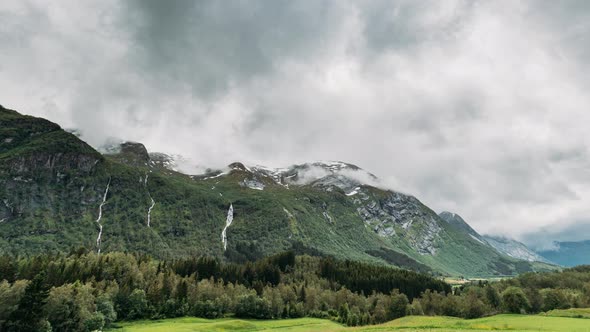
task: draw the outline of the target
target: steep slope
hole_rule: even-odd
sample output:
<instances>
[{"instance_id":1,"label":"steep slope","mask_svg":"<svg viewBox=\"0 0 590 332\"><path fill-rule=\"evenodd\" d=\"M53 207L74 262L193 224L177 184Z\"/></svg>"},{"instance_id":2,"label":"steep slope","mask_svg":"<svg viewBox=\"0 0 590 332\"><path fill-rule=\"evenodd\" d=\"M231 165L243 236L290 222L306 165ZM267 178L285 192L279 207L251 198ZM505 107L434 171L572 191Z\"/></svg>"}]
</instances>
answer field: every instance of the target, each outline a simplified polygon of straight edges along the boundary
<instances>
[{"instance_id":1,"label":"steep slope","mask_svg":"<svg viewBox=\"0 0 590 332\"><path fill-rule=\"evenodd\" d=\"M207 254L233 261L252 259L290 249L297 251L386 264L433 273L474 276L509 275L536 269L532 264L502 255L468 231L444 221L435 213L412 196L378 188L375 176L353 165L340 162L317 162L277 169L233 163L226 169L199 175L181 174L174 166L174 158L163 154L148 153L143 144L127 142L103 156L73 135L47 120L26 116L0 108L0 253L18 254L53 251L65 251L82 246L97 251L136 251L149 253L158 257L172 257Z\"/></svg>"},{"instance_id":2,"label":"steep slope","mask_svg":"<svg viewBox=\"0 0 590 332\"><path fill-rule=\"evenodd\" d=\"M485 235L484 240L497 250L502 253L511 257L532 262L536 261L541 262L552 264L551 261L539 255L529 248L524 244L518 241L504 237L493 236Z\"/></svg>"},{"instance_id":3,"label":"steep slope","mask_svg":"<svg viewBox=\"0 0 590 332\"><path fill-rule=\"evenodd\" d=\"M571 242L555 242L555 250L540 251L537 253L547 259L563 266L570 267L580 265L590 265L590 240L585 241Z\"/></svg>"},{"instance_id":4,"label":"steep slope","mask_svg":"<svg viewBox=\"0 0 590 332\"><path fill-rule=\"evenodd\" d=\"M457 214L445 211L439 214L440 218L459 230L463 231L475 240L482 244L490 246L500 253L515 259L531 262L540 262L548 264L552 264L553 263L537 254L522 243L515 240L503 237L489 236L483 236L476 232L462 217Z\"/></svg>"},{"instance_id":5,"label":"steep slope","mask_svg":"<svg viewBox=\"0 0 590 332\"><path fill-rule=\"evenodd\" d=\"M472 238L482 244L487 244L485 238L475 231L462 217L457 214L446 211L444 211L439 214L440 218L457 229L462 231L469 235Z\"/></svg>"}]
</instances>

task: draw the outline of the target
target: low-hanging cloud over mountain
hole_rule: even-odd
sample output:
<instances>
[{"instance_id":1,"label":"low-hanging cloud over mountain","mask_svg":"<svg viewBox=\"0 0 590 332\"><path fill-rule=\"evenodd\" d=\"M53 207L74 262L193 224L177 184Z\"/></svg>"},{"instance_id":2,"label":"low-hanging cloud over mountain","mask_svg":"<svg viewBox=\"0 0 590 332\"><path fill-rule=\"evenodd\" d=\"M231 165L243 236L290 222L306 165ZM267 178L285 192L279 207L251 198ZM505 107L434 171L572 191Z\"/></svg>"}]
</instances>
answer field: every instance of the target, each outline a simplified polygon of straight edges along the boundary
<instances>
[{"instance_id":1,"label":"low-hanging cloud over mountain","mask_svg":"<svg viewBox=\"0 0 590 332\"><path fill-rule=\"evenodd\" d=\"M0 103L24 113L46 117L66 127L80 128L84 138L97 147L111 136L144 142L149 150L181 154L207 167L219 167L236 160L278 167L311 160L342 160L359 165L400 189L413 194L435 209L457 211L479 231L529 238L525 235L543 230L548 238L563 237L562 229L588 225L590 210L589 94L590 72L586 64L590 56L590 3L583 1L231 1L2 1L0 12Z\"/></svg>"}]
</instances>

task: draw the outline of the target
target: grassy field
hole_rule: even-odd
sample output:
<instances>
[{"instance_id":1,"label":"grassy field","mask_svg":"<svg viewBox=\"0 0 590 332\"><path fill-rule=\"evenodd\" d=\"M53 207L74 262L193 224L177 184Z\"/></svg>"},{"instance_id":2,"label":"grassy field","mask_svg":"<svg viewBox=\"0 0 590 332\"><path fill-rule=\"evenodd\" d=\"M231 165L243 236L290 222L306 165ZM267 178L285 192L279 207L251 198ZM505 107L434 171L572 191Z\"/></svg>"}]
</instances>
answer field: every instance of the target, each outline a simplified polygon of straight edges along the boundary
<instances>
[{"instance_id":1,"label":"grassy field","mask_svg":"<svg viewBox=\"0 0 590 332\"><path fill-rule=\"evenodd\" d=\"M169 319L158 321L142 321L120 324L120 328L109 331L133 332L137 331L154 332L174 331L181 332L204 331L271 331L275 330L286 331L339 331L343 329L342 325L336 323L328 320L309 318L259 321L255 320L225 319L217 319L213 320L197 318L181 318L177 319Z\"/></svg>"},{"instance_id":2,"label":"grassy field","mask_svg":"<svg viewBox=\"0 0 590 332\"><path fill-rule=\"evenodd\" d=\"M548 312L542 315L548 316L555 317L562 317L583 318L590 319L590 308L571 308L573 309L561 310L553 310Z\"/></svg>"},{"instance_id":3,"label":"grassy field","mask_svg":"<svg viewBox=\"0 0 590 332\"><path fill-rule=\"evenodd\" d=\"M503 330L516 331L551 331L590 332L590 321L582 318L560 317L540 315L499 315L480 319L469 320L447 317L435 317L413 316L403 318L379 325L351 328L344 327L334 322L327 320L309 318L265 321L230 319L224 319L212 320L196 318L190 318L170 319L158 321L143 321L127 323L123 323L111 331L131 332L138 331L152 332L175 331L183 332L202 331L303 331L316 332L323 331L327 332L338 331L398 331L417 332L434 331L438 332ZM559 314L566 315L572 313L567 310L561 310Z\"/></svg>"}]
</instances>

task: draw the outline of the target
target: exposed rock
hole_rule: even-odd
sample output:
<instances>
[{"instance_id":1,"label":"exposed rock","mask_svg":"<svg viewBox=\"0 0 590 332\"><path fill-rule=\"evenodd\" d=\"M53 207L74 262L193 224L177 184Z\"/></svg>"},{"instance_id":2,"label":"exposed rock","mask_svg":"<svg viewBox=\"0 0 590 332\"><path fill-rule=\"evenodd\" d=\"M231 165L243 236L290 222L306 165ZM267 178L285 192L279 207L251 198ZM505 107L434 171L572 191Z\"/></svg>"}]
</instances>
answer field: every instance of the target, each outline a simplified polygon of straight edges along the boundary
<instances>
[{"instance_id":1,"label":"exposed rock","mask_svg":"<svg viewBox=\"0 0 590 332\"><path fill-rule=\"evenodd\" d=\"M117 148L113 147L108 148L105 153L111 157L121 162L129 165L140 166L147 166L150 160L150 156L147 150L143 144L135 142L122 142Z\"/></svg>"},{"instance_id":2,"label":"exposed rock","mask_svg":"<svg viewBox=\"0 0 590 332\"><path fill-rule=\"evenodd\" d=\"M360 199L355 198L353 202L358 205L357 211L363 221L372 228L375 233L382 237L390 237L398 234L407 238L410 245L422 254L429 254L433 255L437 252L435 243L441 230L442 230L433 216L431 212L424 209L421 203L413 197L394 192L391 193L383 199L377 199L362 191L362 188L359 192Z\"/></svg>"},{"instance_id":3,"label":"exposed rock","mask_svg":"<svg viewBox=\"0 0 590 332\"><path fill-rule=\"evenodd\" d=\"M37 153L31 155L20 157L13 159L9 162L10 166L9 167L11 172L19 174L28 173L41 170L58 171L77 170L85 172L89 172L102 160L95 155L89 155L73 153L57 153L53 154L41 153Z\"/></svg>"},{"instance_id":4,"label":"exposed rock","mask_svg":"<svg viewBox=\"0 0 590 332\"><path fill-rule=\"evenodd\" d=\"M548 263L552 263L550 261L534 252L522 243L515 240L504 237L492 236L484 236L486 243L487 243L501 253L517 259L525 260L530 262L537 261Z\"/></svg>"},{"instance_id":5,"label":"exposed rock","mask_svg":"<svg viewBox=\"0 0 590 332\"><path fill-rule=\"evenodd\" d=\"M247 188L258 190L262 190L265 188L265 184L255 178L251 179L245 179L239 184L242 186L249 187Z\"/></svg>"},{"instance_id":6,"label":"exposed rock","mask_svg":"<svg viewBox=\"0 0 590 332\"><path fill-rule=\"evenodd\" d=\"M230 169L244 171L248 171L248 169L243 163L239 162L234 162L227 166L230 168Z\"/></svg>"}]
</instances>

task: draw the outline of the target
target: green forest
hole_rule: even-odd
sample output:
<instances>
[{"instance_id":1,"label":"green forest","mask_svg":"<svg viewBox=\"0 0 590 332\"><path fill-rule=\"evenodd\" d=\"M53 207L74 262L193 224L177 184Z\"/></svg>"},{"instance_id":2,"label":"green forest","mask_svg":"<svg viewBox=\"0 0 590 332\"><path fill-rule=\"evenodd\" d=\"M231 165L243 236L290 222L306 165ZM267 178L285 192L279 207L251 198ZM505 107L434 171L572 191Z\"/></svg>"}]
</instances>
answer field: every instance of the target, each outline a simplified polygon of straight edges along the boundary
<instances>
[{"instance_id":1,"label":"green forest","mask_svg":"<svg viewBox=\"0 0 590 332\"><path fill-rule=\"evenodd\" d=\"M558 309L590 307L590 266L582 266L558 272L527 273L517 277L494 282L480 281L454 288L440 279L410 271L358 262L339 260L329 257L296 256L293 252L286 252L256 261L240 264L223 262L207 256L193 257L174 260L157 260L145 255L116 252L99 255L81 249L66 255L41 255L26 257L0 256L0 331L91 331L103 329L123 321L170 318L187 316L207 318L235 317L239 318L278 319L306 317L326 318L349 326L376 324L409 315L441 315L468 318L476 318L503 313L535 313Z\"/></svg>"}]
</instances>

